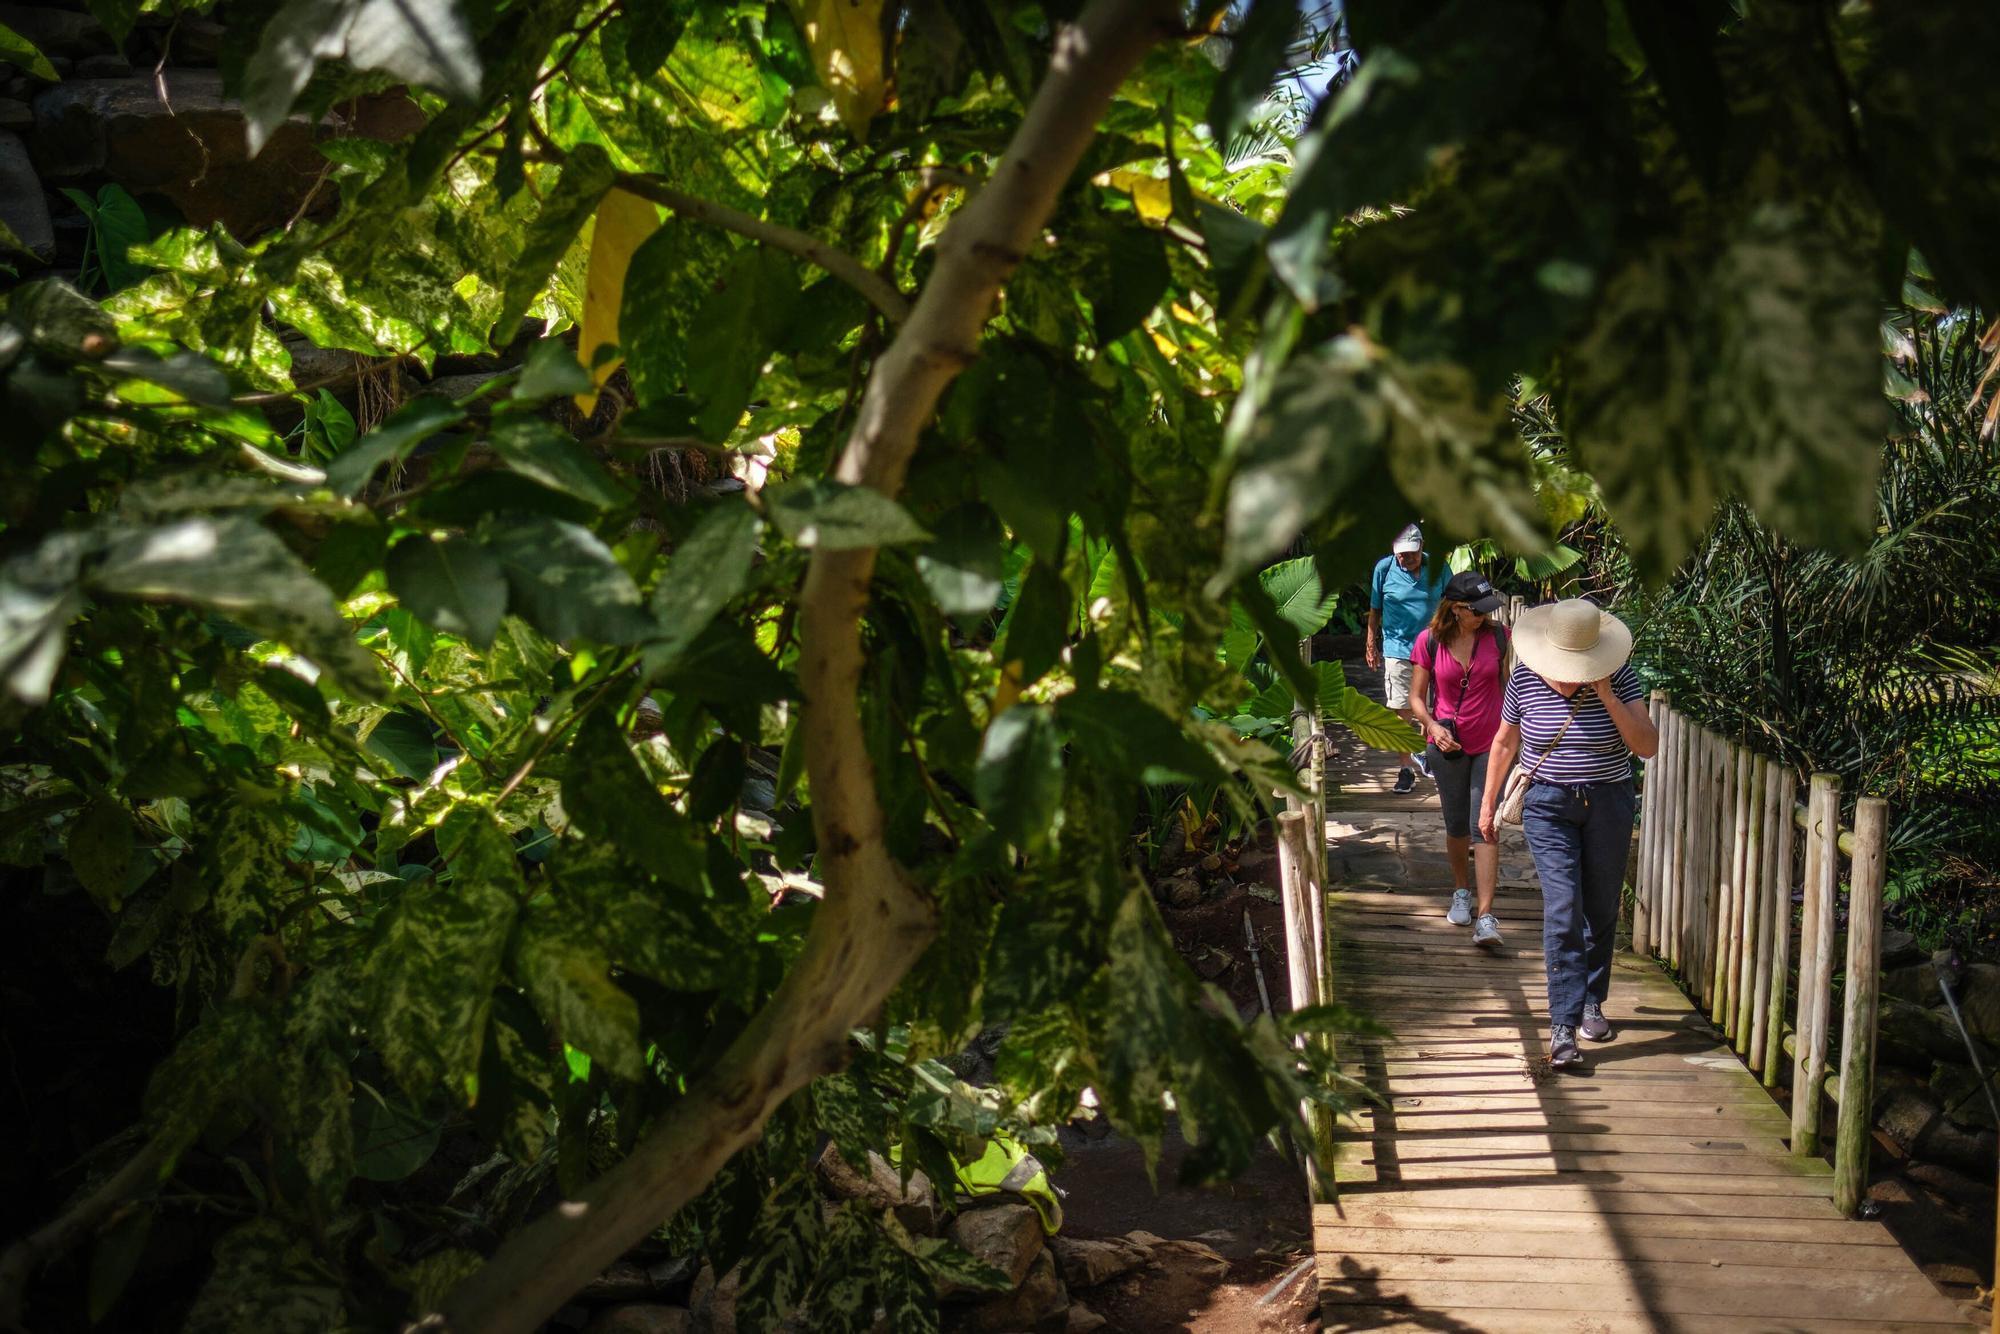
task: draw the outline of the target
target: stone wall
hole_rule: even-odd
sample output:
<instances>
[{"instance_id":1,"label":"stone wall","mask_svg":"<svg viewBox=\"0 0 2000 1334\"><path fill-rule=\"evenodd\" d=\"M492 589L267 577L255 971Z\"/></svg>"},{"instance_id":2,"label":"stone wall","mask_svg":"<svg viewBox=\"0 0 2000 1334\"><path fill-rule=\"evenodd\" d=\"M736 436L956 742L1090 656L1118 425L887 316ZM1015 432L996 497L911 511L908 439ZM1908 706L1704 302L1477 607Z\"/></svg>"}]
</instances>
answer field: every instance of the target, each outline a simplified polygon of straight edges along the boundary
<instances>
[{"instance_id":1,"label":"stone wall","mask_svg":"<svg viewBox=\"0 0 2000 1334\"><path fill-rule=\"evenodd\" d=\"M1883 995L1878 1020L1878 1064L1874 1113L1877 1126L1915 1160L1941 1164L1990 1183L2000 1142L1994 1107L2000 1100L2000 964L1961 962L1949 952L1925 960L1905 932L1885 932ZM1953 1018L1943 991L1948 982L1965 1030ZM1988 1079L1984 1088L1973 1064L1974 1052Z\"/></svg>"},{"instance_id":2,"label":"stone wall","mask_svg":"<svg viewBox=\"0 0 2000 1334\"><path fill-rule=\"evenodd\" d=\"M241 241L283 227L303 210L312 214L332 207L333 192L316 188L329 164L314 145L323 138L352 135L392 140L413 132L423 121L417 106L399 91L346 102L317 123L298 116L280 128L255 161L249 159L241 104L223 94L221 26L202 16L145 15L122 48L81 6L0 4L0 21L37 44L63 78L53 85L7 66L0 73L0 218L56 274L73 275L82 260L88 223L61 191L66 186L93 195L106 182L121 185L154 215L201 226L220 221Z\"/></svg>"}]
</instances>

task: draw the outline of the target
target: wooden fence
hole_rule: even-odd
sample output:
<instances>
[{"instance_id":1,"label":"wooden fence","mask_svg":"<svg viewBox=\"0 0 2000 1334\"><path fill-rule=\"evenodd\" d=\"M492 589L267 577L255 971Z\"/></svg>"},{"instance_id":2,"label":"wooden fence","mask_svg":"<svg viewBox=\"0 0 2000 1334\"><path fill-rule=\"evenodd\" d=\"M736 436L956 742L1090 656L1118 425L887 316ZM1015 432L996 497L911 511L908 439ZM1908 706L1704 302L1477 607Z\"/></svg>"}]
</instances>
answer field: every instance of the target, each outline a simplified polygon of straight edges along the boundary
<instances>
[{"instance_id":1,"label":"wooden fence","mask_svg":"<svg viewBox=\"0 0 2000 1334\"><path fill-rule=\"evenodd\" d=\"M1878 797L1859 800L1852 831L1840 827L1840 783L1834 774L1814 774L1806 807L1797 806L1797 780L1782 764L1708 732L1672 708L1663 692L1655 692L1649 706L1662 740L1645 780L1632 924L1632 948L1668 966L1771 1089L1789 1074L1792 1097L1792 1151L1803 1156L1821 1153L1822 1088L1839 1109L1834 1136L1835 1203L1852 1217L1866 1192L1874 1070L1887 805ZM1827 1074L1842 854L1850 859L1844 1000L1838 1073ZM1796 968L1791 967L1793 886L1803 888ZM1802 842L1802 868L1795 868L1795 844Z\"/></svg>"}]
</instances>

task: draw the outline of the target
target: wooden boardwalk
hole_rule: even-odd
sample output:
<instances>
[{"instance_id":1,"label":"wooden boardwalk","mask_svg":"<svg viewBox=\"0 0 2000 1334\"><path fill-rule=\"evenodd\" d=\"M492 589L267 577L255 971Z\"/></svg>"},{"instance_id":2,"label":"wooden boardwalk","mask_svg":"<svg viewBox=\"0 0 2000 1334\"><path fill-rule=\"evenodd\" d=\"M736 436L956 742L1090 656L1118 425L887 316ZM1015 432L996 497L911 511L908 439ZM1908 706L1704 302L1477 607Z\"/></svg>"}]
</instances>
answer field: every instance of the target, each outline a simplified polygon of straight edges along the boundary
<instances>
[{"instance_id":1,"label":"wooden boardwalk","mask_svg":"<svg viewBox=\"0 0 2000 1334\"><path fill-rule=\"evenodd\" d=\"M1587 1045L1587 1074L1549 1073L1539 894L1530 887L1503 889L1499 903L1508 948L1489 956L1442 916L1449 890L1381 885L1335 893L1330 914L1339 996L1384 1026L1384 1036L1349 1041L1351 1071L1384 1098L1386 1105L1352 1117L1344 1137L1339 1204L1315 1207L1315 1228L1326 1329L1587 1331L1900 1330L1968 1325L1879 1223L1846 1220L1833 1208L1830 1166L1788 1153L1786 1115L1653 964L1620 954L1607 1012L1619 1032L1613 1044Z\"/></svg>"}]
</instances>

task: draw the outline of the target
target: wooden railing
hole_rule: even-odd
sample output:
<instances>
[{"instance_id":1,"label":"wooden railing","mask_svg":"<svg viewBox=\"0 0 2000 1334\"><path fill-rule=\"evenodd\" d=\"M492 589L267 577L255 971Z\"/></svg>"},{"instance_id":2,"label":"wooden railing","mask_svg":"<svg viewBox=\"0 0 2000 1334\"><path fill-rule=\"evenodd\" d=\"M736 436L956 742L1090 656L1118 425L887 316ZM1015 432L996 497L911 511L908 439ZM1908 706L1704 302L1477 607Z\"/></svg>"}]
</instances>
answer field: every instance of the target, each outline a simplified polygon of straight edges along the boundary
<instances>
[{"instance_id":1,"label":"wooden railing","mask_svg":"<svg viewBox=\"0 0 2000 1334\"><path fill-rule=\"evenodd\" d=\"M1792 1090L1792 1152L1809 1156L1821 1153L1821 1089L1839 1109L1834 1136L1835 1202L1849 1216L1857 1213L1866 1190L1880 973L1880 937L1887 806L1879 797L1859 800L1852 831L1840 828L1840 779L1828 773L1812 776L1808 806L1796 806L1796 779L1783 764L1705 731L1670 706L1663 692L1655 692L1649 705L1662 742L1645 778L1632 919L1632 948L1672 969L1769 1089L1788 1071ZM1851 860L1840 1068L1833 1078L1827 1072L1842 853ZM1803 888L1797 969L1789 967L1794 883ZM1794 881L1794 844L1803 833L1803 869Z\"/></svg>"}]
</instances>

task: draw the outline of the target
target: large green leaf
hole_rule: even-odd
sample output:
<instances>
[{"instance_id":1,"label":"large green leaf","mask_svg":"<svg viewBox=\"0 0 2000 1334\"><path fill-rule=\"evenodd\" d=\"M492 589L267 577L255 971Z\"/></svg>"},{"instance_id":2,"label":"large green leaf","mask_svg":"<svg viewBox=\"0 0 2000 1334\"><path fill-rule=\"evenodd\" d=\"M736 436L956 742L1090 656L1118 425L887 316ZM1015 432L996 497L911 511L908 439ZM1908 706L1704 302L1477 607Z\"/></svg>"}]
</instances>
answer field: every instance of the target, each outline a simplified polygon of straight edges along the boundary
<instances>
[{"instance_id":1,"label":"large green leaf","mask_svg":"<svg viewBox=\"0 0 2000 1334\"><path fill-rule=\"evenodd\" d=\"M552 489L603 509L616 509L632 498L577 439L546 421L528 417L514 417L494 429L489 440L496 454L514 471Z\"/></svg>"},{"instance_id":2,"label":"large green leaf","mask_svg":"<svg viewBox=\"0 0 2000 1334\"><path fill-rule=\"evenodd\" d=\"M853 486L826 480L814 479L791 482L766 492L769 516L780 531L801 547L840 550L921 542L932 536L901 505L870 486Z\"/></svg>"},{"instance_id":3,"label":"large green leaf","mask_svg":"<svg viewBox=\"0 0 2000 1334\"><path fill-rule=\"evenodd\" d=\"M546 288L551 274L615 180L616 170L610 158L598 144L585 142L572 149L553 188L548 191L541 210L521 240L518 256L506 279L494 320L494 337L501 343L511 341L536 296Z\"/></svg>"},{"instance_id":4,"label":"large green leaf","mask_svg":"<svg viewBox=\"0 0 2000 1334\"><path fill-rule=\"evenodd\" d=\"M609 712L599 709L583 719L569 754L569 770L563 781L564 811L584 834L616 843L651 873L686 887L700 883L702 868L687 820L664 800L648 779Z\"/></svg>"},{"instance_id":5,"label":"large green leaf","mask_svg":"<svg viewBox=\"0 0 2000 1334\"><path fill-rule=\"evenodd\" d=\"M1358 209L1411 202L1426 173L1467 137L1507 115L1517 97L1530 85L1551 40L1542 8L1525 0L1453 0L1403 42L1371 49L1353 79L1326 99L1300 146L1286 205L1268 246L1272 267L1307 309L1317 308L1329 295L1326 261L1332 225Z\"/></svg>"},{"instance_id":6,"label":"large green leaf","mask_svg":"<svg viewBox=\"0 0 2000 1334\"><path fill-rule=\"evenodd\" d=\"M1072 628L1070 588L1057 571L1038 560L1029 566L1015 601L1008 607L1004 637L997 654L1003 664L1019 664L1019 685L1033 684L1060 661Z\"/></svg>"},{"instance_id":7,"label":"large green leaf","mask_svg":"<svg viewBox=\"0 0 2000 1334\"><path fill-rule=\"evenodd\" d=\"M1136 222L1103 228L1082 238L1090 268L1084 293L1091 303L1095 337L1100 347L1108 347L1139 326L1165 296L1172 276L1161 232Z\"/></svg>"},{"instance_id":8,"label":"large green leaf","mask_svg":"<svg viewBox=\"0 0 2000 1334\"><path fill-rule=\"evenodd\" d=\"M819 1197L811 1173L796 1173L765 1199L751 1234L736 1304L737 1319L748 1329L774 1330L796 1309L819 1266L820 1251L825 1241Z\"/></svg>"},{"instance_id":9,"label":"large green leaf","mask_svg":"<svg viewBox=\"0 0 2000 1334\"><path fill-rule=\"evenodd\" d=\"M39 48L11 28L0 24L0 62L11 64L37 79L50 83L58 82L61 76Z\"/></svg>"},{"instance_id":10,"label":"large green leaf","mask_svg":"<svg viewBox=\"0 0 2000 1334\"><path fill-rule=\"evenodd\" d=\"M358 495L378 467L401 460L426 440L463 420L463 409L446 399L426 395L407 404L374 430L357 440L354 445L331 460L326 469L327 486L338 495L350 497Z\"/></svg>"},{"instance_id":11,"label":"large green leaf","mask_svg":"<svg viewBox=\"0 0 2000 1334\"><path fill-rule=\"evenodd\" d=\"M1765 521L1806 544L1851 545L1871 528L1881 441L1888 427L1872 279L1864 262L1805 211L1768 205L1756 211L1720 254L1707 259L1687 244L1655 243L1608 283L1593 324L1565 360L1569 395L1565 413L1575 451L1603 489L1605 504L1641 571L1657 579L1673 568L1708 527L1717 501L1727 493L1742 495Z\"/></svg>"},{"instance_id":12,"label":"large green leaf","mask_svg":"<svg viewBox=\"0 0 2000 1334\"><path fill-rule=\"evenodd\" d=\"M252 518L235 515L216 518L198 517L139 531L113 542L90 578L96 590L118 595L183 602L220 611L314 659L356 690L374 691L380 670L341 616L332 595L278 537Z\"/></svg>"},{"instance_id":13,"label":"large green leaf","mask_svg":"<svg viewBox=\"0 0 2000 1334\"><path fill-rule=\"evenodd\" d=\"M557 1037L625 1080L644 1078L646 1069L638 1035L639 1013L637 1002L609 979L609 960L587 936L551 919L553 913L531 914L517 938L512 969Z\"/></svg>"},{"instance_id":14,"label":"large green leaf","mask_svg":"<svg viewBox=\"0 0 2000 1334\"><path fill-rule=\"evenodd\" d=\"M800 292L797 269L787 254L753 245L736 252L697 312L696 325L702 335L688 344L688 390L702 404L696 418L697 433L705 440L723 442L734 432L765 365L794 320Z\"/></svg>"},{"instance_id":15,"label":"large green leaf","mask_svg":"<svg viewBox=\"0 0 2000 1334\"><path fill-rule=\"evenodd\" d=\"M1221 776L1220 766L1202 745L1186 735L1176 723L1138 695L1122 690L1100 689L1066 695L1057 704L1057 716L1080 752L1096 766L1116 778L1149 784L1218 780Z\"/></svg>"},{"instance_id":16,"label":"large green leaf","mask_svg":"<svg viewBox=\"0 0 2000 1334\"><path fill-rule=\"evenodd\" d=\"M1062 738L1051 709L1043 705L1017 704L1003 711L987 728L975 772L975 794L993 827L1016 846L1034 851L1046 843L1061 804L1063 785Z\"/></svg>"},{"instance_id":17,"label":"large green leaf","mask_svg":"<svg viewBox=\"0 0 2000 1334\"><path fill-rule=\"evenodd\" d=\"M703 514L690 535L674 549L671 561L654 589L650 605L657 637L645 645L646 667L649 677L667 671L733 598L746 589L756 555L761 524L753 510L739 500L725 499Z\"/></svg>"},{"instance_id":18,"label":"large green leaf","mask_svg":"<svg viewBox=\"0 0 2000 1334\"><path fill-rule=\"evenodd\" d=\"M87 805L70 826L67 847L71 865L87 892L109 910L117 911L124 896L135 856L134 832L131 817L122 804L101 796Z\"/></svg>"},{"instance_id":19,"label":"large green leaf","mask_svg":"<svg viewBox=\"0 0 2000 1334\"><path fill-rule=\"evenodd\" d=\"M1216 80L1208 109L1208 121L1217 142L1225 145L1238 134L1256 111L1271 95L1275 78L1284 63L1287 50L1301 23L1301 12L1294 0L1255 0L1230 34L1230 57L1220 78Z\"/></svg>"},{"instance_id":20,"label":"large green leaf","mask_svg":"<svg viewBox=\"0 0 2000 1334\"><path fill-rule=\"evenodd\" d=\"M1389 430L1389 412L1379 393L1378 350L1359 337L1343 336L1323 346L1299 353L1275 377L1265 411L1248 427L1227 493L1225 562L1208 587L1213 596L1285 549L1343 488L1364 474L1375 458Z\"/></svg>"},{"instance_id":21,"label":"large green leaf","mask_svg":"<svg viewBox=\"0 0 2000 1334\"><path fill-rule=\"evenodd\" d=\"M390 914L369 963L368 995L371 1033L385 1063L414 1100L428 1099L440 1083L461 1106L478 1099L477 1074L490 1011L492 990L499 978L506 944L517 918L522 890L513 845L486 813L462 807L437 833L448 862L449 878L430 877L405 892Z\"/></svg>"},{"instance_id":22,"label":"large green leaf","mask_svg":"<svg viewBox=\"0 0 2000 1334\"><path fill-rule=\"evenodd\" d=\"M1334 699L1322 702L1322 709L1326 717L1343 725L1367 746L1390 751L1411 752L1422 748L1423 738L1418 730L1393 711L1374 701L1352 687L1345 687Z\"/></svg>"},{"instance_id":23,"label":"large green leaf","mask_svg":"<svg viewBox=\"0 0 2000 1334\"><path fill-rule=\"evenodd\" d=\"M1863 143L1878 183L1875 194L1895 224L1917 245L1948 299L1992 311L2000 308L2000 250L1992 239L2000 233L2000 142L1996 142L1990 99L1944 94L1941 90L1986 88L2000 53L2000 9L1984 0L1935 0L1928 4L1874 5L1866 10L1868 60L1855 92L1862 112Z\"/></svg>"},{"instance_id":24,"label":"large green leaf","mask_svg":"<svg viewBox=\"0 0 2000 1334\"><path fill-rule=\"evenodd\" d=\"M565 846L553 865L554 874L606 956L621 968L648 977L666 987L685 992L721 991L740 998L755 980L759 957L748 941L753 928L746 915L729 911L728 905L702 900L692 887L700 873L702 854L687 823L672 812L671 832L682 841L679 849L654 849L645 856L693 867L664 882L650 878L640 861L624 856L617 844L599 837Z\"/></svg>"},{"instance_id":25,"label":"large green leaf","mask_svg":"<svg viewBox=\"0 0 2000 1334\"><path fill-rule=\"evenodd\" d=\"M427 1116L400 1096L363 1088L354 1099L351 1130L354 1174L368 1181L394 1182L406 1179L422 1167L435 1152L443 1131L443 1120Z\"/></svg>"},{"instance_id":26,"label":"large green leaf","mask_svg":"<svg viewBox=\"0 0 2000 1334\"><path fill-rule=\"evenodd\" d=\"M1323 593L1321 581L1313 560L1308 556L1275 564L1260 572L1259 580L1272 601L1280 618L1297 633L1294 637L1300 639L1310 638L1326 626L1338 602L1338 593Z\"/></svg>"},{"instance_id":27,"label":"large green leaf","mask_svg":"<svg viewBox=\"0 0 2000 1334\"><path fill-rule=\"evenodd\" d=\"M505 572L490 552L462 534L435 540L418 534L399 543L389 553L385 567L389 589L405 607L439 630L459 635L482 649L491 646L506 608L508 588Z\"/></svg>"},{"instance_id":28,"label":"large green leaf","mask_svg":"<svg viewBox=\"0 0 2000 1334\"><path fill-rule=\"evenodd\" d=\"M246 66L243 99L251 155L255 155L287 116L322 61L341 61L356 72L380 71L396 82L432 88L466 100L480 91L481 69L475 41L454 0L287 0L265 23L257 51Z\"/></svg>"},{"instance_id":29,"label":"large green leaf","mask_svg":"<svg viewBox=\"0 0 2000 1334\"><path fill-rule=\"evenodd\" d=\"M553 518L513 515L496 517L480 525L475 537L503 568L511 593L511 609L553 639L564 642L584 638L618 644L642 641L651 630L638 587L603 541L580 525Z\"/></svg>"},{"instance_id":30,"label":"large green leaf","mask_svg":"<svg viewBox=\"0 0 2000 1334\"><path fill-rule=\"evenodd\" d=\"M626 275L619 317L620 340L635 391L641 403L653 407L688 390L692 346L705 336L695 321L706 293L727 269L733 253L727 240L716 229L671 217L634 251Z\"/></svg>"},{"instance_id":31,"label":"large green leaf","mask_svg":"<svg viewBox=\"0 0 2000 1334\"><path fill-rule=\"evenodd\" d=\"M350 1323L340 1287L329 1278L309 1239L275 1217L256 1217L232 1229L214 1247L214 1266L180 1328L187 1334L234 1334L251 1328L271 1334L313 1334Z\"/></svg>"},{"instance_id":32,"label":"large green leaf","mask_svg":"<svg viewBox=\"0 0 2000 1334\"><path fill-rule=\"evenodd\" d=\"M971 503L955 508L937 520L938 537L917 555L917 571L941 609L951 616L979 616L993 609L1003 590L1004 534L998 519L987 506Z\"/></svg>"}]
</instances>

